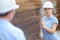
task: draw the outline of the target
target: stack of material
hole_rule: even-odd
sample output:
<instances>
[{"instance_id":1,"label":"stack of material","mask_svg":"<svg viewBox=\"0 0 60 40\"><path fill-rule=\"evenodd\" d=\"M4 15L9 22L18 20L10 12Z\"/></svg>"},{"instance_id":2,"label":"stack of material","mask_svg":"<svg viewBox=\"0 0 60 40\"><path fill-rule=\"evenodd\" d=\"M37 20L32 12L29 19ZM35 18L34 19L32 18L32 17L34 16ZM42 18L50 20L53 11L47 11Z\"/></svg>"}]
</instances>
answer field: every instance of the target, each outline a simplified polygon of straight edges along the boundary
<instances>
[{"instance_id":1,"label":"stack of material","mask_svg":"<svg viewBox=\"0 0 60 40\"><path fill-rule=\"evenodd\" d=\"M39 8L41 7L41 3L40 0L17 0L17 2L20 6L20 9L19 7L18 11L22 11L34 9Z\"/></svg>"},{"instance_id":2,"label":"stack of material","mask_svg":"<svg viewBox=\"0 0 60 40\"><path fill-rule=\"evenodd\" d=\"M60 14L60 0L56 0L57 5L56 3L57 7L56 5L57 11L57 13Z\"/></svg>"},{"instance_id":3,"label":"stack of material","mask_svg":"<svg viewBox=\"0 0 60 40\"><path fill-rule=\"evenodd\" d=\"M56 6L57 4L56 8L57 14L56 12L57 16L57 17L59 21L58 29L60 29L60 0L56 0Z\"/></svg>"},{"instance_id":4,"label":"stack of material","mask_svg":"<svg viewBox=\"0 0 60 40\"><path fill-rule=\"evenodd\" d=\"M20 7L17 11L15 16L12 22L13 24L17 26L23 30L27 39L28 40L41 40L40 31L40 26L39 22L41 18L41 16L39 12L40 6L41 6L40 3L41 3L40 0L17 0L17 2L20 6Z\"/></svg>"}]
</instances>

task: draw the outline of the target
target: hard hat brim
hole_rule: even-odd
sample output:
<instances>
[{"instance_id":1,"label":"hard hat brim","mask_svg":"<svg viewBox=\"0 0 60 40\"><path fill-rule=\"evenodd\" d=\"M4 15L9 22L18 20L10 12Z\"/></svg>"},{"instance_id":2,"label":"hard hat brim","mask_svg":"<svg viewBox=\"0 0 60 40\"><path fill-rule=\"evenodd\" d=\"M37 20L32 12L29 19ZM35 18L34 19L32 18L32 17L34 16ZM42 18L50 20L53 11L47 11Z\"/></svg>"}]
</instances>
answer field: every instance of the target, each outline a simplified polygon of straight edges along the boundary
<instances>
[{"instance_id":1,"label":"hard hat brim","mask_svg":"<svg viewBox=\"0 0 60 40\"><path fill-rule=\"evenodd\" d=\"M16 5L14 9L18 9L19 7L19 5Z\"/></svg>"},{"instance_id":2,"label":"hard hat brim","mask_svg":"<svg viewBox=\"0 0 60 40\"><path fill-rule=\"evenodd\" d=\"M15 5L11 6L1 10L0 13L4 14L5 13L9 11L14 10L19 8L19 5Z\"/></svg>"}]
</instances>

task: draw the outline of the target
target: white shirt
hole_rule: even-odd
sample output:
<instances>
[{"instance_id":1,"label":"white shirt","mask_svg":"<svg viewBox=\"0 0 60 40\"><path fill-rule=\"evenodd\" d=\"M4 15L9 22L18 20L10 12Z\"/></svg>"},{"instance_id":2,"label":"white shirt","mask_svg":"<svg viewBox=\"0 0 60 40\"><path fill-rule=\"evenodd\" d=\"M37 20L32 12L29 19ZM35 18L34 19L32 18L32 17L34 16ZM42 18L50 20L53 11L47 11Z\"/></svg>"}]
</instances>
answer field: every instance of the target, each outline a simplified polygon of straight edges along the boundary
<instances>
[{"instance_id":1,"label":"white shirt","mask_svg":"<svg viewBox=\"0 0 60 40\"><path fill-rule=\"evenodd\" d=\"M14 26L8 21L4 19L0 19L0 40L26 40L26 39L22 30Z\"/></svg>"}]
</instances>

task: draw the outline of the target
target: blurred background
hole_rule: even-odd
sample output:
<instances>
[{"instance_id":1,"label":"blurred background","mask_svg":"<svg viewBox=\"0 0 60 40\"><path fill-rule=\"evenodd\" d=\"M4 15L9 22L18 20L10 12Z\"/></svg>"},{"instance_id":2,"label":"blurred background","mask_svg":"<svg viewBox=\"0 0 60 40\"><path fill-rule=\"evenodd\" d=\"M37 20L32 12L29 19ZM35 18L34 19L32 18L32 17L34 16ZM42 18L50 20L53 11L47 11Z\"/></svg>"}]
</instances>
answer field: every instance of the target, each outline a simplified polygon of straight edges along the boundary
<instances>
[{"instance_id":1,"label":"blurred background","mask_svg":"<svg viewBox=\"0 0 60 40\"><path fill-rule=\"evenodd\" d=\"M42 6L45 1L49 1L48 0L20 0L16 0L17 4L21 6L20 7L18 10L16 10L15 18L14 16L12 23L16 26L17 26L23 30L27 39L28 40L42 40L42 38L40 34L41 34L41 32L39 22L43 15L44 15L44 10L43 12ZM59 22L59 24L57 29L58 31L56 32L60 35L59 33L60 33L60 32L59 32L58 32L60 28L60 0L49 0L50 1L53 2L54 6L54 15L58 18Z\"/></svg>"}]
</instances>

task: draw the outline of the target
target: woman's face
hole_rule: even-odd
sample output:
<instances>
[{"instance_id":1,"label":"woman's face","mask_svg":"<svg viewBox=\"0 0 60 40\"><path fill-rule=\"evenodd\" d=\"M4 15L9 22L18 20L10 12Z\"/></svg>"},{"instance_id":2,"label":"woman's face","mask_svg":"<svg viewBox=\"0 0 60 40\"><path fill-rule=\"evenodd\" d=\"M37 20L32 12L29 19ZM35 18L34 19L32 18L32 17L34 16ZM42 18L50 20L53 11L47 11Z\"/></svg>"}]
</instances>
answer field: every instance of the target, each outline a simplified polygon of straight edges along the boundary
<instances>
[{"instance_id":1,"label":"woman's face","mask_svg":"<svg viewBox=\"0 0 60 40\"><path fill-rule=\"evenodd\" d=\"M52 15L53 9L51 8L44 8L45 14L47 16L48 16Z\"/></svg>"}]
</instances>

